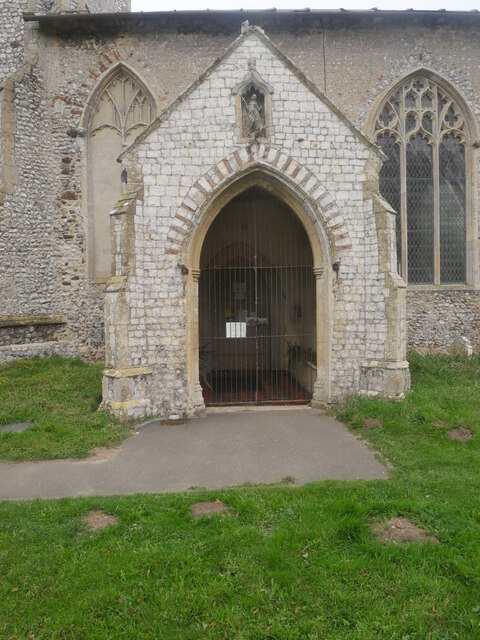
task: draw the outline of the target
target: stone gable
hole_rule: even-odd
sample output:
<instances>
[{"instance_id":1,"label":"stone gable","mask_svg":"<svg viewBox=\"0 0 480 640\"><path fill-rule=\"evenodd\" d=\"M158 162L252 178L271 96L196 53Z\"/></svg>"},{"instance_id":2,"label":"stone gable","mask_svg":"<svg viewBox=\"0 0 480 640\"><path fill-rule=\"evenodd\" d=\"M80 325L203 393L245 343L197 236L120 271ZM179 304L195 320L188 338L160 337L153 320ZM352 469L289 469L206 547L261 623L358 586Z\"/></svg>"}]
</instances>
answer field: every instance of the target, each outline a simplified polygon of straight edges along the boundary
<instances>
[{"instance_id":1,"label":"stone gable","mask_svg":"<svg viewBox=\"0 0 480 640\"><path fill-rule=\"evenodd\" d=\"M153 401L152 411L163 413L179 406L192 411L195 405L192 392L185 384L188 374L187 352L188 300L185 296L185 279L179 265L189 261L189 245L200 227L209 204L220 190L249 172L268 172L280 179L300 198L311 202L311 221L324 241L324 270L330 297L332 332L329 337L332 362L325 401L335 401L360 389L362 370L368 371L373 362L379 370L386 356L385 345L388 330L385 306L385 274L378 257L378 232L373 203L373 193L366 184L371 165L379 162L376 150L342 115L309 86L299 74L267 45L262 32L247 28L244 34L213 67L164 114L120 157L144 195L137 203L134 217L135 267L130 269L125 290L125 303L130 319L128 333L130 366L148 366L152 371L149 386L164 389L160 406ZM246 143L239 138L234 90L254 63L257 74L272 88L272 132L269 139ZM332 277L333 262L341 264L337 275ZM106 321L114 326L117 321L114 314ZM112 351L110 365L116 369L115 355Z\"/></svg>"}]
</instances>

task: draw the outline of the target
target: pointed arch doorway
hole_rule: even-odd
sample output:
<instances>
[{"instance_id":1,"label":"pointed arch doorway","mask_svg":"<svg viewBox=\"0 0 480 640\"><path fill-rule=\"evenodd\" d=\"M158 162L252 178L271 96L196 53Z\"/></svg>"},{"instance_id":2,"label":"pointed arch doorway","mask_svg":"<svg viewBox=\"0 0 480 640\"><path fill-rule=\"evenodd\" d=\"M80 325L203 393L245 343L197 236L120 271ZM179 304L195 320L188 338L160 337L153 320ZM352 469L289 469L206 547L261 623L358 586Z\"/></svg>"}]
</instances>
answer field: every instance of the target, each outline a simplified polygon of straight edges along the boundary
<instances>
[{"instance_id":1,"label":"pointed arch doorway","mask_svg":"<svg viewBox=\"0 0 480 640\"><path fill-rule=\"evenodd\" d=\"M302 224L292 209L265 189L253 187L242 192L225 205L208 229L201 251L199 290L199 374L205 405L213 406L248 404L308 403L311 399L317 375L316 288L312 250L309 239Z\"/></svg>"}]
</instances>

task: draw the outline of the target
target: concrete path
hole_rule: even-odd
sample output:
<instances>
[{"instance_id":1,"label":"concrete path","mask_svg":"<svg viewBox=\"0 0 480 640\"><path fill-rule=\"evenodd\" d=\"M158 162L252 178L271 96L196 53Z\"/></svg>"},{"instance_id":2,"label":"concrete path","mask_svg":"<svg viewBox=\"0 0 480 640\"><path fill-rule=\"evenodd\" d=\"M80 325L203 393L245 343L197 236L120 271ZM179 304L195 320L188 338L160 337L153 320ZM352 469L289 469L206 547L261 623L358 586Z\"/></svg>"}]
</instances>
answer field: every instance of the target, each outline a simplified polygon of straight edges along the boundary
<instances>
[{"instance_id":1,"label":"concrete path","mask_svg":"<svg viewBox=\"0 0 480 640\"><path fill-rule=\"evenodd\" d=\"M194 487L216 488L247 483L276 483L290 475L299 484L328 479L354 479L387 478L387 469L375 459L371 452L340 423L312 409L300 409L221 412L209 412L205 417L193 419L184 425L163 426L157 421L139 427L134 435L116 449L101 452L89 459L26 463L0 463L0 499L46 498L181 491Z\"/></svg>"}]
</instances>

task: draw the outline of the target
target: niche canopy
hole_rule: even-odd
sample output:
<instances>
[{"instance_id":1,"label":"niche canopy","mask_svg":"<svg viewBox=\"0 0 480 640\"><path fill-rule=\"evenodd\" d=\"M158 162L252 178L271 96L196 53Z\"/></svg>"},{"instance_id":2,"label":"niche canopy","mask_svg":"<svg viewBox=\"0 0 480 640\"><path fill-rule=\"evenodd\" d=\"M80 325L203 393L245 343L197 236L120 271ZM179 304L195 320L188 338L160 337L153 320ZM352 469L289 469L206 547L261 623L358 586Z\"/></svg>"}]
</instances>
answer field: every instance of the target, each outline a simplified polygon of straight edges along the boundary
<instances>
[{"instance_id":1,"label":"niche canopy","mask_svg":"<svg viewBox=\"0 0 480 640\"><path fill-rule=\"evenodd\" d=\"M236 115L236 133L241 142L252 142L256 140L267 140L273 135L271 96L274 88L264 80L256 70L256 60L253 58L248 61L248 72L242 81L233 88L232 92L235 97Z\"/></svg>"}]
</instances>

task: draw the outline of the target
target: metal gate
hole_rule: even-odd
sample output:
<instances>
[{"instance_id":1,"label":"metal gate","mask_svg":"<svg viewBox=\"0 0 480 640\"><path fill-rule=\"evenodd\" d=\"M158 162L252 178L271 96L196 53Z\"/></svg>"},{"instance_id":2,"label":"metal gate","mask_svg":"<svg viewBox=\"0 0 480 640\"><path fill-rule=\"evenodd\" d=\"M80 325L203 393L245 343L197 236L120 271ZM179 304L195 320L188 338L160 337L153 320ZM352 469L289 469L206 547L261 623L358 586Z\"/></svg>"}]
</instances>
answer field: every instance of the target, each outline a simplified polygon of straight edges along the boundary
<instances>
[{"instance_id":1,"label":"metal gate","mask_svg":"<svg viewBox=\"0 0 480 640\"><path fill-rule=\"evenodd\" d=\"M226 205L211 225L202 248L199 288L199 355L200 377L206 405L304 403L311 399L316 373L316 306L312 251L303 226L290 208L266 191L257 188L246 191Z\"/></svg>"}]
</instances>

